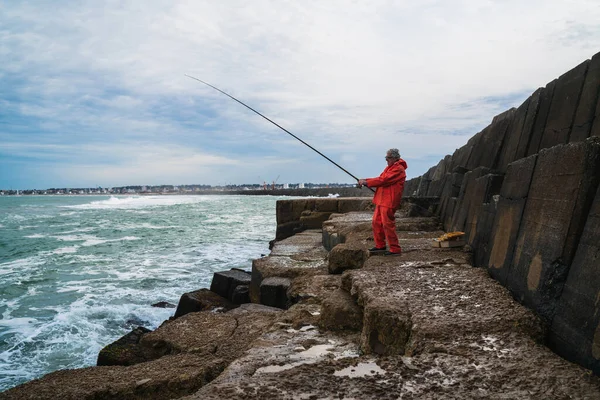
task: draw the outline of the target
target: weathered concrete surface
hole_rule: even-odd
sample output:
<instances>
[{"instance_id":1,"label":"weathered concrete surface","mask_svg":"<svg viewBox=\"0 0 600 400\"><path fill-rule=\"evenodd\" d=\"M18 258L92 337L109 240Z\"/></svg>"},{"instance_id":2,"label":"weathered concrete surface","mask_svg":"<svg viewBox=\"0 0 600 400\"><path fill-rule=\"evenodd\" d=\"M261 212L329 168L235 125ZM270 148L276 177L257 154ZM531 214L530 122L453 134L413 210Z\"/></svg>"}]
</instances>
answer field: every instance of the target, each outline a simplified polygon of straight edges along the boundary
<instances>
[{"instance_id":1,"label":"weathered concrete surface","mask_svg":"<svg viewBox=\"0 0 600 400\"><path fill-rule=\"evenodd\" d=\"M487 174L475 179L469 191L465 193L464 200L469 206L464 206L466 210L466 216L464 230L468 242L474 246L476 241L478 221L481 216L484 204L489 203L493 201L492 196L499 194L503 179L503 175ZM484 228L482 225L482 230L479 235L485 235Z\"/></svg>"},{"instance_id":2,"label":"weathered concrete surface","mask_svg":"<svg viewBox=\"0 0 600 400\"><path fill-rule=\"evenodd\" d=\"M270 278L263 279L260 285L260 298L261 304L282 309L286 309L292 304L288 297L287 293L291 285L291 279L279 277L268 277Z\"/></svg>"},{"instance_id":3,"label":"weathered concrete surface","mask_svg":"<svg viewBox=\"0 0 600 400\"><path fill-rule=\"evenodd\" d=\"M334 275L326 274L324 275L308 275L300 276L294 279L288 291L288 296L292 304L300 303L307 304L319 304L323 299L328 297L330 293L340 288L341 284L341 275Z\"/></svg>"},{"instance_id":4,"label":"weathered concrete surface","mask_svg":"<svg viewBox=\"0 0 600 400\"><path fill-rule=\"evenodd\" d=\"M140 344L148 360L157 359L167 355L183 353L191 353L216 357L231 361L238 356L250 346L251 342L264 332L273 323L280 311L275 308L252 304L246 304L226 313L203 312L191 313L163 325L154 331L146 334L141 339Z\"/></svg>"},{"instance_id":5,"label":"weathered concrete surface","mask_svg":"<svg viewBox=\"0 0 600 400\"><path fill-rule=\"evenodd\" d=\"M569 139L569 142L583 141L589 137L594 119L596 117L595 113L600 91L600 52L592 57L586 76L572 128Z\"/></svg>"},{"instance_id":6,"label":"weathered concrete surface","mask_svg":"<svg viewBox=\"0 0 600 400\"><path fill-rule=\"evenodd\" d=\"M550 109L557 80L557 78L546 85L546 87L541 89L539 96L539 104L534 123L532 128L526 155L529 156L538 153L544 132Z\"/></svg>"},{"instance_id":7,"label":"weathered concrete surface","mask_svg":"<svg viewBox=\"0 0 600 400\"><path fill-rule=\"evenodd\" d=\"M491 249L487 265L489 274L505 286L507 275L512 263L515 245L533 174L534 169L537 159L537 154L514 162L509 165L501 190L496 213L492 229L491 244Z\"/></svg>"},{"instance_id":8,"label":"weathered concrete surface","mask_svg":"<svg viewBox=\"0 0 600 400\"><path fill-rule=\"evenodd\" d=\"M181 296L175 313L173 318L178 318L191 312L218 310L227 311L236 307L236 305L227 299L210 290L202 288L196 291L185 293Z\"/></svg>"},{"instance_id":9,"label":"weathered concrete surface","mask_svg":"<svg viewBox=\"0 0 600 400\"><path fill-rule=\"evenodd\" d=\"M526 118L523 126L521 135L514 159L515 161L525 157L528 155L528 149L533 136L534 125L538 118L541 99L541 96L544 90L543 88L538 88L529 98L529 103Z\"/></svg>"},{"instance_id":10,"label":"weathered concrete surface","mask_svg":"<svg viewBox=\"0 0 600 400\"><path fill-rule=\"evenodd\" d=\"M600 375L600 305L598 300L600 296L600 243L598 239L600 235L600 188L599 188L590 212L574 259L558 305L556 314L552 322L549 338L550 346L560 354L593 370L596 374Z\"/></svg>"},{"instance_id":11,"label":"weathered concrete surface","mask_svg":"<svg viewBox=\"0 0 600 400\"><path fill-rule=\"evenodd\" d=\"M451 230L456 231L464 231L466 226L470 208L472 204L477 204L481 200L474 197L476 192L472 189L476 186L476 179L488 174L491 170L486 167L480 167L466 173L463 180L457 201L457 204L454 210L451 227Z\"/></svg>"},{"instance_id":12,"label":"weathered concrete surface","mask_svg":"<svg viewBox=\"0 0 600 400\"><path fill-rule=\"evenodd\" d=\"M494 118L493 122L480 133L480 137L472 152L467 165L467 169L472 170L479 167L486 167L491 169L496 168L501 150L507 130L514 117L515 109L511 109Z\"/></svg>"},{"instance_id":13,"label":"weathered concrete surface","mask_svg":"<svg viewBox=\"0 0 600 400\"><path fill-rule=\"evenodd\" d=\"M525 100L515 111L514 117L509 126L506 133L505 140L502 147L497 165L497 169L502 172L506 172L508 164L522 157L518 157L517 154L523 131L531 99L531 97Z\"/></svg>"},{"instance_id":14,"label":"weathered concrete surface","mask_svg":"<svg viewBox=\"0 0 600 400\"><path fill-rule=\"evenodd\" d=\"M586 60L581 64L560 76L556 82L553 98L544 130L539 149L549 148L556 145L569 142L569 135L573 122L579 101L585 78L590 61Z\"/></svg>"},{"instance_id":15,"label":"weathered concrete surface","mask_svg":"<svg viewBox=\"0 0 600 400\"><path fill-rule=\"evenodd\" d=\"M261 284L264 279L272 277L278 277L292 279L299 276L306 275L327 274L326 250L322 246L322 234L320 230L308 230L295 235L294 236L275 243L270 255L253 261L252 270L252 276L250 286L250 297L253 303L261 303Z\"/></svg>"},{"instance_id":16,"label":"weathered concrete surface","mask_svg":"<svg viewBox=\"0 0 600 400\"><path fill-rule=\"evenodd\" d=\"M342 289L338 289L330 293L322 302L321 313L321 317L319 322L319 326L326 330L338 331L342 330L361 331L363 323L363 311L348 292Z\"/></svg>"},{"instance_id":17,"label":"weathered concrete surface","mask_svg":"<svg viewBox=\"0 0 600 400\"><path fill-rule=\"evenodd\" d=\"M404 238L415 249L399 258L378 256L369 257L362 269L346 271L343 276L343 287L349 291L325 291L328 298L321 301L321 326L328 328L320 331L313 326L300 323L298 315L304 315L309 320L312 313L296 313L295 324L279 322L259 338L245 354L236 360L216 379L185 399L259 398L297 399L301 398L384 399L411 398L522 398L529 399L594 398L600 394L598 379L592 377L583 369L565 361L537 343L543 335L543 324L533 313L514 301L504 288L489 278L484 270L471 268L467 263L455 263L452 257L443 257L444 253L459 258L463 250L436 251L432 248L424 249L426 232L417 239ZM338 330L339 321L330 322L338 310L347 320L361 318L355 305L363 309L361 336ZM429 260L407 261L403 257L410 256ZM429 257L432 253L437 255L435 264ZM290 313L298 304L282 314Z\"/></svg>"},{"instance_id":18,"label":"weathered concrete surface","mask_svg":"<svg viewBox=\"0 0 600 400\"><path fill-rule=\"evenodd\" d=\"M330 252L328 259L328 272L331 274L340 274L344 271L350 269L361 268L367 258L368 258L369 254L365 247L359 243L349 242L351 243L342 243L335 246Z\"/></svg>"},{"instance_id":19,"label":"weathered concrete surface","mask_svg":"<svg viewBox=\"0 0 600 400\"><path fill-rule=\"evenodd\" d=\"M249 272L235 268L230 269L232 270L218 272L214 273L210 289L213 292L231 301L235 290L239 285L248 286L251 280L251 276Z\"/></svg>"},{"instance_id":20,"label":"weathered concrete surface","mask_svg":"<svg viewBox=\"0 0 600 400\"><path fill-rule=\"evenodd\" d=\"M373 194L369 191L372 194L368 197L342 198L315 198L284 200L278 200L276 207L276 215L277 221L276 240L281 240L308 229L320 229L320 224L328 218L331 213L346 213L344 212L367 210L372 209L371 199Z\"/></svg>"},{"instance_id":21,"label":"weathered concrete surface","mask_svg":"<svg viewBox=\"0 0 600 400\"><path fill-rule=\"evenodd\" d=\"M515 248L513 265L508 274L507 285L513 294L522 302L550 321L553 317L556 304L566 278L587 216L600 179L600 139L591 138L586 141L557 146L540 151L534 172Z\"/></svg>"},{"instance_id":22,"label":"weathered concrete surface","mask_svg":"<svg viewBox=\"0 0 600 400\"><path fill-rule=\"evenodd\" d=\"M4 392L0 393L0 400L46 400L50 399L71 400L134 400L149 399L158 400L179 398L194 393L201 387L218 376L228 364L224 360L211 356L189 353L171 356L167 356L155 361L148 362L126 367L122 366L94 367L79 369L58 371Z\"/></svg>"},{"instance_id":23,"label":"weathered concrete surface","mask_svg":"<svg viewBox=\"0 0 600 400\"><path fill-rule=\"evenodd\" d=\"M124 366L137 364L137 363L146 361L142 351L140 350L139 343L142 336L150 331L149 329L142 327L137 327L116 341L104 347L99 353L96 366L122 365Z\"/></svg>"}]
</instances>

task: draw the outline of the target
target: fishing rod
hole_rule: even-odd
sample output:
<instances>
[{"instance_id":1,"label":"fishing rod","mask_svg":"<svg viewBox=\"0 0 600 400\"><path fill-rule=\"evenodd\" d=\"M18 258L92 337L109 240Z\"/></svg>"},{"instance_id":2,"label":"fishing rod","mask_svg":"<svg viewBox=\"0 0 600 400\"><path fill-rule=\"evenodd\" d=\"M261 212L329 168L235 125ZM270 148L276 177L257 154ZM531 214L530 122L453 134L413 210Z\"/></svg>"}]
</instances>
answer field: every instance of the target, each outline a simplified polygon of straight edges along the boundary
<instances>
[{"instance_id":1,"label":"fishing rod","mask_svg":"<svg viewBox=\"0 0 600 400\"><path fill-rule=\"evenodd\" d=\"M206 82L192 76L186 74L184 75L188 77L204 84L212 88L225 95L244 106L265 119L296 139L320 155L336 166L347 174L353 178L354 178L358 183L359 179L348 171L316 149L292 133L275 122L256 110L241 101L218 88ZM372 188L368 188L373 192L376 192Z\"/></svg>"}]
</instances>

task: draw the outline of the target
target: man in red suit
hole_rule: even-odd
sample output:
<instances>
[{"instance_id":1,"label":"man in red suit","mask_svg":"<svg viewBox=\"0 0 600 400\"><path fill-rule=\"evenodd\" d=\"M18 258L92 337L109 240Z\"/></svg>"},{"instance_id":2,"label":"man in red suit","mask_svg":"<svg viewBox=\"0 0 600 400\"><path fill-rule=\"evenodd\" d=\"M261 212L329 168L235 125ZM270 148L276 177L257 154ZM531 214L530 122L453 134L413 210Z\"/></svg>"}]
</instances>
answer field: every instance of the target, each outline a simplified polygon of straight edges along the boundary
<instances>
[{"instance_id":1,"label":"man in red suit","mask_svg":"<svg viewBox=\"0 0 600 400\"><path fill-rule=\"evenodd\" d=\"M359 179L358 183L360 186L364 185L371 188L377 188L373 200L375 207L372 223L375 245L375 247L369 250L372 253L383 253L386 255L401 255L401 250L396 232L395 219L395 211L399 208L402 196L406 174L407 163L401 158L398 149L394 148L388 150L385 158L387 162L387 166L378 178ZM386 240L390 249L386 251Z\"/></svg>"}]
</instances>

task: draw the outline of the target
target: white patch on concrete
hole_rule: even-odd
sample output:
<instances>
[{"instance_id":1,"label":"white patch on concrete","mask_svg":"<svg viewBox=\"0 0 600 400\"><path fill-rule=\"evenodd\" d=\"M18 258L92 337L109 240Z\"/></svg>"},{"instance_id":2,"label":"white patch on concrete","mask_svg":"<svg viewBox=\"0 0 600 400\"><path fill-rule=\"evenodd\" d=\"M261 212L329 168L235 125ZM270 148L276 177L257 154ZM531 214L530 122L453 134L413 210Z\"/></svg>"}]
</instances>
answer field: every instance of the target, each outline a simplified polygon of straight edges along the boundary
<instances>
[{"instance_id":1,"label":"white patch on concrete","mask_svg":"<svg viewBox=\"0 0 600 400\"><path fill-rule=\"evenodd\" d=\"M382 375L387 372L381 368L374 362L366 362L364 363L359 363L355 366L350 366L343 369L339 371L334 371L334 376L343 377L347 377L352 378L370 376L378 375Z\"/></svg>"}]
</instances>

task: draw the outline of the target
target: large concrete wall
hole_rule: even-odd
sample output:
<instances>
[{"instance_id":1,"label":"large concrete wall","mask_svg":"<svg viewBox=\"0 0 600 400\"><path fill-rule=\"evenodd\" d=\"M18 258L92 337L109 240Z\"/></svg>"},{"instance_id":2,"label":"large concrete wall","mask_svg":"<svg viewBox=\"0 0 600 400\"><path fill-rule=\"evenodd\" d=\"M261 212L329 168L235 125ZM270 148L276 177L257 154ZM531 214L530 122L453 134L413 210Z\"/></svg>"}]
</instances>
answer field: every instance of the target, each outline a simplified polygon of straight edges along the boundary
<instances>
[{"instance_id":1,"label":"large concrete wall","mask_svg":"<svg viewBox=\"0 0 600 400\"><path fill-rule=\"evenodd\" d=\"M558 353L600 374L600 240L600 53L537 90L519 106L496 116L489 125L473 136L465 145L443 159L425 174L406 183L405 195L439 197L437 212L447 231L464 231L469 244L473 247L475 264L488 270L491 276L509 289L515 298L538 313L548 324L547 343Z\"/></svg>"}]
</instances>

